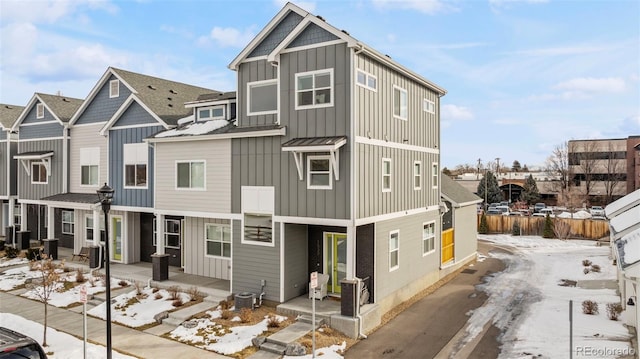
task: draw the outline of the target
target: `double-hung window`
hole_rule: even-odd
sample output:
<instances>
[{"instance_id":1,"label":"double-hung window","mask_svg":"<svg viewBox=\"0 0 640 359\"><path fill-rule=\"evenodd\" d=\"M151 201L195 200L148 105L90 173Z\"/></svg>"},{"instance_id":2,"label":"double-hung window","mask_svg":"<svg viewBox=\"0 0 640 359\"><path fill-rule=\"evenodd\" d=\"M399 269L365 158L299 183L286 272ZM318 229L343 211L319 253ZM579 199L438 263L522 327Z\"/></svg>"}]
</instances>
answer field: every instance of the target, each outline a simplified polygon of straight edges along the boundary
<instances>
[{"instance_id":1,"label":"double-hung window","mask_svg":"<svg viewBox=\"0 0 640 359\"><path fill-rule=\"evenodd\" d=\"M164 224L164 246L167 248L180 249L181 228L181 221L178 219L165 219ZM154 233L152 242L153 246L157 246L157 221L154 217L153 224Z\"/></svg>"},{"instance_id":2,"label":"double-hung window","mask_svg":"<svg viewBox=\"0 0 640 359\"><path fill-rule=\"evenodd\" d=\"M405 120L409 119L408 118L408 97L407 90L396 86L394 86L393 91L393 114L394 118Z\"/></svg>"},{"instance_id":3,"label":"double-hung window","mask_svg":"<svg viewBox=\"0 0 640 359\"><path fill-rule=\"evenodd\" d=\"M48 182L48 178L47 169L44 163L42 162L32 162L31 165L31 174L32 184L47 184Z\"/></svg>"},{"instance_id":4,"label":"double-hung window","mask_svg":"<svg viewBox=\"0 0 640 359\"><path fill-rule=\"evenodd\" d=\"M422 243L423 255L427 254L435 250L435 222L432 222L423 224Z\"/></svg>"},{"instance_id":5,"label":"double-hung window","mask_svg":"<svg viewBox=\"0 0 640 359\"><path fill-rule=\"evenodd\" d=\"M119 80L111 80L109 83L109 96L110 98L114 98L119 97Z\"/></svg>"},{"instance_id":6,"label":"double-hung window","mask_svg":"<svg viewBox=\"0 0 640 359\"><path fill-rule=\"evenodd\" d=\"M213 107L209 107L198 109L198 120L201 121L221 119L225 119L225 110L224 106L215 106Z\"/></svg>"},{"instance_id":7,"label":"double-hung window","mask_svg":"<svg viewBox=\"0 0 640 359\"><path fill-rule=\"evenodd\" d=\"M422 186L422 163L419 161L414 161L413 169L414 189L415 190L420 190Z\"/></svg>"},{"instance_id":8,"label":"double-hung window","mask_svg":"<svg viewBox=\"0 0 640 359\"><path fill-rule=\"evenodd\" d=\"M62 214L61 222L62 224L62 233L64 234L68 234L73 235L74 233L74 212L72 211L65 211L63 210L61 214Z\"/></svg>"},{"instance_id":9,"label":"double-hung window","mask_svg":"<svg viewBox=\"0 0 640 359\"><path fill-rule=\"evenodd\" d=\"M247 115L258 115L273 114L277 113L278 107L278 92L277 80L266 80L247 83L247 92L248 96L247 103Z\"/></svg>"},{"instance_id":10,"label":"double-hung window","mask_svg":"<svg viewBox=\"0 0 640 359\"><path fill-rule=\"evenodd\" d=\"M389 239L389 270L392 271L399 268L399 229L394 231L390 232Z\"/></svg>"},{"instance_id":11,"label":"double-hung window","mask_svg":"<svg viewBox=\"0 0 640 359\"><path fill-rule=\"evenodd\" d=\"M438 164L436 163L432 163L432 186L433 188L437 188L438 186L438 179L439 175Z\"/></svg>"},{"instance_id":12,"label":"double-hung window","mask_svg":"<svg viewBox=\"0 0 640 359\"><path fill-rule=\"evenodd\" d=\"M148 145L145 143L137 143L133 144L123 144L123 153L125 181L125 188L147 188L147 176L148 154Z\"/></svg>"},{"instance_id":13,"label":"double-hung window","mask_svg":"<svg viewBox=\"0 0 640 359\"><path fill-rule=\"evenodd\" d=\"M94 219L92 214L87 214L85 217L85 237L87 241L92 241L94 238ZM100 215L99 225L98 226L100 231L101 237L100 241L103 241L105 233L104 228L104 215Z\"/></svg>"},{"instance_id":14,"label":"double-hung window","mask_svg":"<svg viewBox=\"0 0 640 359\"><path fill-rule=\"evenodd\" d=\"M211 256L230 258L231 254L231 228L227 225L207 223L205 226L205 245L206 255Z\"/></svg>"},{"instance_id":15,"label":"double-hung window","mask_svg":"<svg viewBox=\"0 0 640 359\"><path fill-rule=\"evenodd\" d=\"M386 158L382 158L382 192L391 192L391 176L392 174L391 159Z\"/></svg>"},{"instance_id":16,"label":"double-hung window","mask_svg":"<svg viewBox=\"0 0 640 359\"><path fill-rule=\"evenodd\" d=\"M432 101L425 99L424 98L423 105L423 110L426 112L433 114L435 114L435 103Z\"/></svg>"},{"instance_id":17,"label":"double-hung window","mask_svg":"<svg viewBox=\"0 0 640 359\"><path fill-rule=\"evenodd\" d=\"M295 105L296 110L301 109L325 107L333 106L333 69L326 69L295 74L295 90L296 92Z\"/></svg>"},{"instance_id":18,"label":"double-hung window","mask_svg":"<svg viewBox=\"0 0 640 359\"><path fill-rule=\"evenodd\" d=\"M370 74L358 69L356 73L356 82L358 85L370 90L375 91L377 90L377 78L374 76Z\"/></svg>"},{"instance_id":19,"label":"double-hung window","mask_svg":"<svg viewBox=\"0 0 640 359\"><path fill-rule=\"evenodd\" d=\"M100 148L96 147L94 148L82 148L80 151L81 181L81 185L86 186L96 186L100 183L98 178L99 174Z\"/></svg>"},{"instance_id":20,"label":"double-hung window","mask_svg":"<svg viewBox=\"0 0 640 359\"><path fill-rule=\"evenodd\" d=\"M307 156L307 189L332 189L332 168L330 162L330 156Z\"/></svg>"},{"instance_id":21,"label":"double-hung window","mask_svg":"<svg viewBox=\"0 0 640 359\"><path fill-rule=\"evenodd\" d=\"M36 118L39 119L40 119L44 118L44 104L42 103L38 103L36 106Z\"/></svg>"},{"instance_id":22,"label":"double-hung window","mask_svg":"<svg viewBox=\"0 0 640 359\"><path fill-rule=\"evenodd\" d=\"M205 168L206 162L202 159L197 161L182 161L176 162L176 189L194 189L201 190L205 189Z\"/></svg>"},{"instance_id":23,"label":"double-hung window","mask_svg":"<svg viewBox=\"0 0 640 359\"><path fill-rule=\"evenodd\" d=\"M21 205L19 204L15 204L17 205L14 205L13 226L14 226L16 231L18 231L20 230L21 220Z\"/></svg>"}]
</instances>

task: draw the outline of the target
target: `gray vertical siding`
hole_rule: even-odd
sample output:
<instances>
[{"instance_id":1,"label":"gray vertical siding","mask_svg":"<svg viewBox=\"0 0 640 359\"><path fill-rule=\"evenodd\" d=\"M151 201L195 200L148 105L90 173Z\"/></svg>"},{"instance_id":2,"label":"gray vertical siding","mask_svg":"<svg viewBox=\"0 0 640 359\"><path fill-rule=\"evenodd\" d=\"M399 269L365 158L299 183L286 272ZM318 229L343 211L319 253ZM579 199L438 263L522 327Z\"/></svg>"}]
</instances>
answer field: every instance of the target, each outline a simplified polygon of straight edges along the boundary
<instances>
[{"instance_id":1,"label":"gray vertical siding","mask_svg":"<svg viewBox=\"0 0 640 359\"><path fill-rule=\"evenodd\" d=\"M251 82L276 79L277 77L277 68L268 63L265 59L241 64L238 74L238 80L239 88L237 89L238 103L237 113L238 119L238 126L249 126L270 125L277 122L277 114L251 116L247 116L247 107L248 101L247 84Z\"/></svg>"},{"instance_id":2,"label":"gray vertical siding","mask_svg":"<svg viewBox=\"0 0 640 359\"><path fill-rule=\"evenodd\" d=\"M289 12L276 26L254 50L247 56L248 58L267 55L277 47L282 41L303 19L300 15L294 12Z\"/></svg>"},{"instance_id":3,"label":"gray vertical siding","mask_svg":"<svg viewBox=\"0 0 640 359\"><path fill-rule=\"evenodd\" d=\"M185 217L183 245L182 249L185 260L184 267L185 273L228 280L231 279L231 258L223 258L211 257L206 255L205 235L205 225L208 223L213 223L231 226L230 220L220 219ZM232 254L234 249L232 243Z\"/></svg>"},{"instance_id":4,"label":"gray vertical siding","mask_svg":"<svg viewBox=\"0 0 640 359\"><path fill-rule=\"evenodd\" d=\"M123 224L127 233L123 235L123 248L127 247L123 252L123 262L126 264L140 262L140 213L136 212L126 212L123 217Z\"/></svg>"},{"instance_id":5,"label":"gray vertical siding","mask_svg":"<svg viewBox=\"0 0 640 359\"><path fill-rule=\"evenodd\" d=\"M19 126L19 132L20 140L34 139L43 138L58 138L63 136L63 127L60 123L56 121L57 122L37 125L25 126Z\"/></svg>"},{"instance_id":6,"label":"gray vertical siding","mask_svg":"<svg viewBox=\"0 0 640 359\"><path fill-rule=\"evenodd\" d=\"M284 229L285 252L284 257L285 265L283 282L284 286L284 302L291 299L307 293L307 289L309 277L308 272L308 250L307 225L285 224Z\"/></svg>"},{"instance_id":7,"label":"gray vertical siding","mask_svg":"<svg viewBox=\"0 0 640 359\"><path fill-rule=\"evenodd\" d=\"M7 139L7 132L4 130L0 130L0 141L3 141Z\"/></svg>"},{"instance_id":8,"label":"gray vertical siding","mask_svg":"<svg viewBox=\"0 0 640 359\"><path fill-rule=\"evenodd\" d=\"M265 294L265 300L280 302L280 223L273 221L273 234L274 246L272 247L247 244L241 244L241 238L242 234L241 227L242 222L238 220L234 220L232 230L233 240L232 261L236 264L233 269L232 286L231 291L234 293L245 292L260 293L261 285L261 280L266 280Z\"/></svg>"},{"instance_id":9,"label":"gray vertical siding","mask_svg":"<svg viewBox=\"0 0 640 359\"><path fill-rule=\"evenodd\" d=\"M18 164L17 172L18 176L18 197L22 199L29 199L36 200L56 194L62 193L63 187L63 140L60 139L56 140L49 140L20 142L18 145L18 153L38 151L53 151L54 153L51 159L51 171L47 184L31 184L31 177L27 175L22 165Z\"/></svg>"},{"instance_id":10,"label":"gray vertical siding","mask_svg":"<svg viewBox=\"0 0 640 359\"><path fill-rule=\"evenodd\" d=\"M152 148L149 146L149 156L147 168L147 189L124 189L124 182L123 145L131 143L142 143L143 139L163 129L161 126L150 126L109 131L109 149L110 153L109 162L109 185L115 190L114 197L114 205L141 207L145 207L149 208L153 207L153 194L154 156Z\"/></svg>"},{"instance_id":11,"label":"gray vertical siding","mask_svg":"<svg viewBox=\"0 0 640 359\"><path fill-rule=\"evenodd\" d=\"M11 176L10 177L10 195L17 195L18 181L18 165L17 160L13 159L13 156L18 153L18 142L14 141L9 142L10 154L11 159L9 166Z\"/></svg>"},{"instance_id":12,"label":"gray vertical siding","mask_svg":"<svg viewBox=\"0 0 640 359\"><path fill-rule=\"evenodd\" d=\"M157 124L158 122L140 105L134 101L128 107L112 127L128 126L132 125L149 124Z\"/></svg>"},{"instance_id":13,"label":"gray vertical siding","mask_svg":"<svg viewBox=\"0 0 640 359\"><path fill-rule=\"evenodd\" d=\"M315 44L323 42L336 40L339 39L337 36L323 29L319 26L313 23L310 23L287 47L289 49L297 47Z\"/></svg>"},{"instance_id":14,"label":"gray vertical siding","mask_svg":"<svg viewBox=\"0 0 640 359\"><path fill-rule=\"evenodd\" d=\"M118 78L112 75L109 78L98 91L96 95L75 123L76 124L84 124L102 122L107 122L130 95L131 91L120 81L119 96L114 98L109 98L109 82Z\"/></svg>"},{"instance_id":15,"label":"gray vertical siding","mask_svg":"<svg viewBox=\"0 0 640 359\"><path fill-rule=\"evenodd\" d=\"M9 171L11 170L9 166L10 162L7 162L7 152L10 151L10 142L6 140L0 140L0 196L8 196L7 189L7 184ZM14 159L10 161L15 161ZM5 132L0 132L1 133Z\"/></svg>"}]
</instances>

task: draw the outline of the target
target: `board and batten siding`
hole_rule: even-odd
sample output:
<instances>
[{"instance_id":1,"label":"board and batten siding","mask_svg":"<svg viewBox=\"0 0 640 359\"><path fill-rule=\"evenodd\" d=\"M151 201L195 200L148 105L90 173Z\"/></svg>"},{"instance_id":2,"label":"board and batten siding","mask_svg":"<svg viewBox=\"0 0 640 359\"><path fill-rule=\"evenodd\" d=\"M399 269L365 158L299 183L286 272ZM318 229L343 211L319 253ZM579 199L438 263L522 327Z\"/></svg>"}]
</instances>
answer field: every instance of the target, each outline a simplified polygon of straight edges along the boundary
<instances>
[{"instance_id":1,"label":"board and batten siding","mask_svg":"<svg viewBox=\"0 0 640 359\"><path fill-rule=\"evenodd\" d=\"M440 251L441 247L439 237L440 233L439 214L437 210L429 212L406 216L391 220L376 222L375 227L376 253L375 274L376 281L375 302L381 306L381 313L385 313L390 309L400 304L439 279ZM436 225L435 251L423 256L422 241L423 223L435 221ZM390 233L399 229L399 265L397 269L390 271L389 254L389 241Z\"/></svg>"},{"instance_id":2,"label":"board and batten siding","mask_svg":"<svg viewBox=\"0 0 640 359\"><path fill-rule=\"evenodd\" d=\"M239 87L237 91L238 106L236 110L238 118L238 126L250 126L271 125L277 122L277 114L256 115L247 116L248 101L247 84L252 82L277 79L278 73L277 67L273 66L265 60L258 60L241 64L238 73L238 81Z\"/></svg>"},{"instance_id":3,"label":"board and batten siding","mask_svg":"<svg viewBox=\"0 0 640 359\"><path fill-rule=\"evenodd\" d=\"M284 262L284 276L283 280L284 288L284 302L308 292L307 288L309 279L308 266L308 233L306 225L288 224L284 224L284 241L285 245Z\"/></svg>"},{"instance_id":4,"label":"board and batten siding","mask_svg":"<svg viewBox=\"0 0 640 359\"><path fill-rule=\"evenodd\" d=\"M99 131L103 127L104 123L83 126L75 126L70 129L70 162L69 171L70 193L96 193L96 190L106 182L109 164L108 159L108 141L106 137L99 135ZM82 150L88 148L94 148L96 147L100 148L99 177L98 186L85 186L81 185L81 166L80 159Z\"/></svg>"},{"instance_id":5,"label":"board and batten siding","mask_svg":"<svg viewBox=\"0 0 640 359\"><path fill-rule=\"evenodd\" d=\"M373 91L358 85L354 86L355 99L354 100L357 125L357 136L429 148L440 148L440 123L439 119L440 103L438 94L414 81L383 65L363 54L355 56L355 67L377 78L377 90ZM408 106L408 120L394 118L394 85L407 90ZM426 98L435 104L435 114L430 113L423 110L423 102Z\"/></svg>"},{"instance_id":6,"label":"board and batten siding","mask_svg":"<svg viewBox=\"0 0 640 359\"><path fill-rule=\"evenodd\" d=\"M304 165L305 171L303 181L299 180L295 162L292 154L281 150L281 145L285 140L281 137L261 137L259 138L244 138L232 140L232 160L231 164L232 172L232 213L241 213L241 186L273 186L275 190L275 215L286 216L347 219L350 215L349 190L349 154L347 144L340 149L340 178L337 182L332 178L332 190L307 189L306 156L320 153L309 153L304 156Z\"/></svg>"},{"instance_id":7,"label":"board and batten siding","mask_svg":"<svg viewBox=\"0 0 640 359\"><path fill-rule=\"evenodd\" d=\"M42 198L57 194L62 193L63 189L63 139L57 139L55 140L47 140L19 142L18 147L18 153L41 151L53 151L54 153L50 159L51 163L51 169L47 184L32 184L31 176L28 176L23 166L19 163L17 168L18 180L18 197L22 199L38 200Z\"/></svg>"},{"instance_id":8,"label":"board and batten siding","mask_svg":"<svg viewBox=\"0 0 640 359\"><path fill-rule=\"evenodd\" d=\"M130 95L131 91L121 82L119 88L119 97L109 98L109 84L111 80L116 80L117 78L112 74L107 81L105 81L103 85L77 120L74 125L79 125L109 121L116 112Z\"/></svg>"},{"instance_id":9,"label":"board and batten siding","mask_svg":"<svg viewBox=\"0 0 640 359\"><path fill-rule=\"evenodd\" d=\"M363 218L438 205L440 200L439 189L433 187L433 182L431 174L433 162L437 162L439 155L430 153L358 143L356 146L357 150L357 181L358 185L357 202L357 218ZM382 192L382 158L391 158L391 192ZM414 161L422 161L422 188L414 191Z\"/></svg>"},{"instance_id":10,"label":"board and batten siding","mask_svg":"<svg viewBox=\"0 0 640 359\"><path fill-rule=\"evenodd\" d=\"M478 234L477 229L477 211L476 204L470 205L458 208L450 208L449 210L454 212L454 228L454 252L456 261L460 261L477 252L477 238Z\"/></svg>"},{"instance_id":11,"label":"board and batten siding","mask_svg":"<svg viewBox=\"0 0 640 359\"><path fill-rule=\"evenodd\" d=\"M174 142L162 142L154 144L156 153L156 209L194 211L214 213L231 213L231 139L226 139L217 140ZM195 160L206 160L205 175L205 190L177 189L177 161L192 161Z\"/></svg>"},{"instance_id":12,"label":"board and batten siding","mask_svg":"<svg viewBox=\"0 0 640 359\"><path fill-rule=\"evenodd\" d=\"M11 169L9 164L16 161L16 160L11 159L9 163L7 162L7 153L11 153L11 157L13 157L13 153L10 152L10 148L11 142L5 139L6 140L0 140L0 192L0 196L6 197L10 194L7 191L7 183L9 176L8 176ZM5 132L0 132L1 133Z\"/></svg>"},{"instance_id":13,"label":"board and batten siding","mask_svg":"<svg viewBox=\"0 0 640 359\"><path fill-rule=\"evenodd\" d=\"M266 284L265 289L265 300L280 302L280 244L280 222L273 222L273 238L274 246L267 246L247 244L241 244L242 230L242 221L238 220L233 220L232 229L232 235L233 239L232 248L232 262L236 264L233 269L233 275L231 292L236 293L247 292L259 294L261 289L261 280L265 280Z\"/></svg>"},{"instance_id":14,"label":"board and batten siding","mask_svg":"<svg viewBox=\"0 0 640 359\"><path fill-rule=\"evenodd\" d=\"M185 217L184 222L184 232L183 245L182 249L184 258L184 270L186 274L191 274L222 279L227 280L231 279L231 258L215 257L206 255L206 247L205 238L206 230L205 226L209 223L218 224L230 227L231 225L230 220L192 217Z\"/></svg>"}]
</instances>

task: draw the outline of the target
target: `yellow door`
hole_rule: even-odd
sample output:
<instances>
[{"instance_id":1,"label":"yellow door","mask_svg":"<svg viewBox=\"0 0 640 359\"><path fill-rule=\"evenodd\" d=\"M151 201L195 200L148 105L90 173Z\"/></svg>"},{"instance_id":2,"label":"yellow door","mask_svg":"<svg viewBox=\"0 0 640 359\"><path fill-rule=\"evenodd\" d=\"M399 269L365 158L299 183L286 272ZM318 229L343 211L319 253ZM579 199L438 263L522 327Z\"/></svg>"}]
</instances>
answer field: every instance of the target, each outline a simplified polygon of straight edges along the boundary
<instances>
[{"instance_id":1,"label":"yellow door","mask_svg":"<svg viewBox=\"0 0 640 359\"><path fill-rule=\"evenodd\" d=\"M442 264L450 261L454 259L454 229L449 229L442 232Z\"/></svg>"},{"instance_id":2,"label":"yellow door","mask_svg":"<svg viewBox=\"0 0 640 359\"><path fill-rule=\"evenodd\" d=\"M112 249L111 247L112 255L112 260L117 261L122 261L122 217L118 216L113 216L111 226L112 233L111 238L112 236Z\"/></svg>"},{"instance_id":3,"label":"yellow door","mask_svg":"<svg viewBox=\"0 0 640 359\"><path fill-rule=\"evenodd\" d=\"M328 284L328 292L339 294L341 291L340 281L346 278L346 261L347 257L346 253L347 245L347 238L346 234L336 233L325 233L324 257L325 259L325 273L330 276Z\"/></svg>"}]
</instances>

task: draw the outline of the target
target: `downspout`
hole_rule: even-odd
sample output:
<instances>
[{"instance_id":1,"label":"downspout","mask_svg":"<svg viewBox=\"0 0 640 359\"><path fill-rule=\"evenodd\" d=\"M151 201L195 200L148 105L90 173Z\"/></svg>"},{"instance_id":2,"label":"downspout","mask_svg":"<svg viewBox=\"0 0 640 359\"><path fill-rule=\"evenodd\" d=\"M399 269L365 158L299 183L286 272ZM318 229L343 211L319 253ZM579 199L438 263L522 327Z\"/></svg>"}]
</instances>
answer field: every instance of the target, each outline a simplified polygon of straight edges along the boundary
<instances>
[{"instance_id":1,"label":"downspout","mask_svg":"<svg viewBox=\"0 0 640 359\"><path fill-rule=\"evenodd\" d=\"M62 172L63 178L62 189L62 193L67 193L68 183L67 184L68 178L68 137L68 124L65 124L63 128L63 168Z\"/></svg>"}]
</instances>

